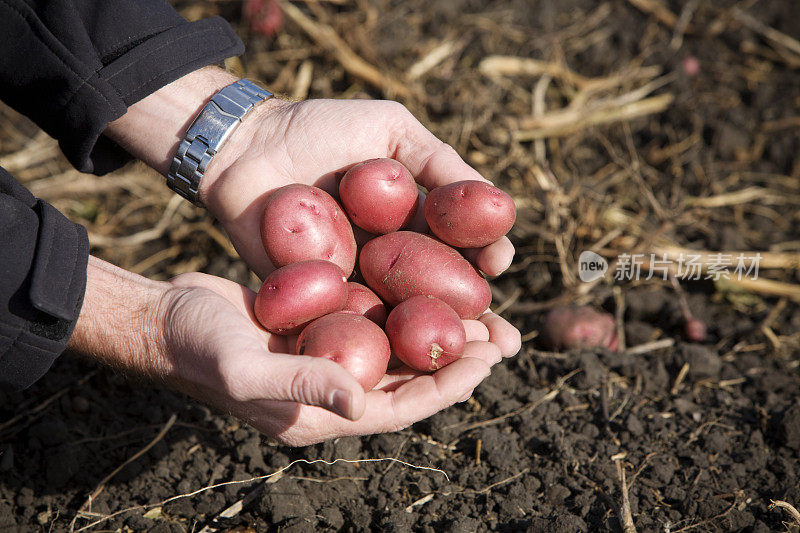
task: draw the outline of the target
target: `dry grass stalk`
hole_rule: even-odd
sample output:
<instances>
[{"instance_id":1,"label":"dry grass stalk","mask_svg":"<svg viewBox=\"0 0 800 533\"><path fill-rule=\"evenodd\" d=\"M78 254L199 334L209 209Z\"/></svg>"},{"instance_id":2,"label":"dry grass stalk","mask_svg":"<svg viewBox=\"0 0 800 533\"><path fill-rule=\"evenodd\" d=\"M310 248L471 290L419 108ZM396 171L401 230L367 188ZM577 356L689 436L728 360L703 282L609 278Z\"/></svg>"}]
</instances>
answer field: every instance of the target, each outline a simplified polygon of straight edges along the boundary
<instances>
[{"instance_id":1,"label":"dry grass stalk","mask_svg":"<svg viewBox=\"0 0 800 533\"><path fill-rule=\"evenodd\" d=\"M377 458L357 459L352 460L337 458L330 461L319 459L314 460L298 459L272 473L253 477L247 479L211 484L191 492L179 494L153 504L137 505L119 510L107 515L99 515L95 513L79 512L73 520L69 531L81 532L90 529L115 517L131 511L160 508L173 501L192 497L210 490L223 487L246 484L261 481L269 483L283 476L283 473L298 464L312 465L321 463L330 466L340 463L356 464L384 462L396 463L414 469L441 473L449 483L450 479L446 472L441 469L413 464L393 457L381 457ZM75 522L79 517L98 519L74 531Z\"/></svg>"},{"instance_id":2,"label":"dry grass stalk","mask_svg":"<svg viewBox=\"0 0 800 533\"><path fill-rule=\"evenodd\" d=\"M735 8L731 11L733 16L738 22L759 34L771 42L781 46L795 54L800 55L800 41L797 40L773 28L762 23L738 8Z\"/></svg>"},{"instance_id":3,"label":"dry grass stalk","mask_svg":"<svg viewBox=\"0 0 800 533\"><path fill-rule=\"evenodd\" d=\"M776 508L780 508L786 511L792 518L794 522L793 526L797 527L800 526L800 512L791 504L785 501L779 500L770 500L769 510L773 510Z\"/></svg>"},{"instance_id":4,"label":"dry grass stalk","mask_svg":"<svg viewBox=\"0 0 800 533\"><path fill-rule=\"evenodd\" d=\"M27 168L44 163L59 156L60 152L57 142L44 132L40 132L20 150L1 157L0 158L0 166L9 172L13 174Z\"/></svg>"},{"instance_id":5,"label":"dry grass stalk","mask_svg":"<svg viewBox=\"0 0 800 533\"><path fill-rule=\"evenodd\" d=\"M656 245L652 247L652 251L659 259L664 258L670 261L675 262L682 258L685 260L690 257L705 266L718 261L720 256L727 256L737 260L741 256L744 260L744 264L749 267L757 255L759 256L758 264L760 269L788 269L792 270L800 268L800 253L782 252L748 251L719 251L697 250L674 245Z\"/></svg>"},{"instance_id":6,"label":"dry grass stalk","mask_svg":"<svg viewBox=\"0 0 800 533\"><path fill-rule=\"evenodd\" d=\"M629 356L640 355L663 349L672 347L675 343L675 339L671 338L666 338L634 346L626 349L624 353Z\"/></svg>"},{"instance_id":7,"label":"dry grass stalk","mask_svg":"<svg viewBox=\"0 0 800 533\"><path fill-rule=\"evenodd\" d=\"M464 45L456 42L448 40L441 43L432 49L410 67L407 70L405 76L410 82L418 79L457 52Z\"/></svg>"},{"instance_id":8,"label":"dry grass stalk","mask_svg":"<svg viewBox=\"0 0 800 533\"><path fill-rule=\"evenodd\" d=\"M336 32L331 26L317 22L309 17L301 10L286 0L278 0L285 14L316 42L320 46L332 54L349 74L383 90L390 97L396 96L407 97L411 96L411 92L408 87L382 72L359 56Z\"/></svg>"},{"instance_id":9,"label":"dry grass stalk","mask_svg":"<svg viewBox=\"0 0 800 533\"><path fill-rule=\"evenodd\" d=\"M312 81L313 67L313 62L307 59L303 61L298 69L297 74L295 78L294 85L291 95L292 99L299 100L305 99L308 95L309 89Z\"/></svg>"},{"instance_id":10,"label":"dry grass stalk","mask_svg":"<svg viewBox=\"0 0 800 533\"><path fill-rule=\"evenodd\" d=\"M177 415L173 413L156 436L146 445L130 457L99 482L97 486L88 497L79 510L79 514L86 509L91 507L92 502L103 490L108 482L126 466L134 461L143 455L148 451L156 444L161 441L168 431L174 424L177 419ZM79 515L76 515L73 519L70 529L73 529L75 522Z\"/></svg>"},{"instance_id":11,"label":"dry grass stalk","mask_svg":"<svg viewBox=\"0 0 800 533\"><path fill-rule=\"evenodd\" d=\"M607 105L591 111L587 114L585 109L575 109L569 108L548 113L538 119L534 119L528 122L532 126L528 129L520 130L514 133L514 138L521 142L553 137L560 137L576 133L586 128L615 122L631 120L636 118L659 113L667 109L674 99L673 94L663 94L632 102L619 106Z\"/></svg>"},{"instance_id":12,"label":"dry grass stalk","mask_svg":"<svg viewBox=\"0 0 800 533\"><path fill-rule=\"evenodd\" d=\"M726 280L720 280L719 285L723 288L729 286L749 292L760 294L767 296L785 297L793 301L800 302L800 285L763 278L752 279L748 278L738 279L733 278Z\"/></svg>"},{"instance_id":13,"label":"dry grass stalk","mask_svg":"<svg viewBox=\"0 0 800 533\"><path fill-rule=\"evenodd\" d=\"M621 463L621 459L617 456L615 456L615 462L621 486L622 500L622 505L620 511L620 522L624 533L636 533L636 529L633 521L624 466Z\"/></svg>"},{"instance_id":14,"label":"dry grass stalk","mask_svg":"<svg viewBox=\"0 0 800 533\"><path fill-rule=\"evenodd\" d=\"M89 232L89 239L92 246L109 247L119 247L140 245L147 242L160 238L171 227L173 227L173 218L176 214L177 210L183 205L183 199L176 195L172 197L167 205L161 218L156 225L152 228L129 235L120 237L110 237L92 232Z\"/></svg>"},{"instance_id":15,"label":"dry grass stalk","mask_svg":"<svg viewBox=\"0 0 800 533\"><path fill-rule=\"evenodd\" d=\"M678 22L678 17L658 0L628 0L630 4L643 12L653 15L657 20L672 29L674 29Z\"/></svg>"},{"instance_id":16,"label":"dry grass stalk","mask_svg":"<svg viewBox=\"0 0 800 533\"><path fill-rule=\"evenodd\" d=\"M478 70L483 74L490 77L505 76L549 76L574 86L582 92L589 93L612 89L623 84L644 79L650 79L659 75L663 69L659 66L627 68L616 74L605 77L595 78L589 78L576 73L563 64L524 57L492 55L485 58L478 64Z\"/></svg>"},{"instance_id":17,"label":"dry grass stalk","mask_svg":"<svg viewBox=\"0 0 800 533\"><path fill-rule=\"evenodd\" d=\"M756 202L760 204L766 204L789 205L796 204L800 205L800 196L780 193L763 187L753 186L738 190L707 197L688 197L686 200L688 206L692 207L713 208L738 205Z\"/></svg>"},{"instance_id":18,"label":"dry grass stalk","mask_svg":"<svg viewBox=\"0 0 800 533\"><path fill-rule=\"evenodd\" d=\"M756 278L751 278L744 275L740 278L734 274L727 277L721 276L715 281L719 290L739 290L769 296L785 297L793 301L800 301L800 285L760 277ZM661 248L655 247L651 249L659 262L653 276L657 278L663 275L665 269L667 274L681 279L698 274L689 269L685 272L680 272L678 265L679 253L666 255L666 259L670 264L661 264L665 256L660 253ZM715 259L710 259L710 255L729 254L736 254L736 252L700 252L685 248L684 260L689 256L696 256L700 253L700 258L695 264L699 265L701 275L707 275L709 266L720 262ZM641 272L646 273L653 268L650 254L642 254L641 258L637 257L637 262L641 267ZM766 252L744 252L744 268L749 267L756 253L760 253L762 257L766 257ZM614 257L631 251L603 249L597 252L607 257ZM584 293L590 289L591 283L586 283L578 288L583 289ZM616 259L609 265L609 270L613 273L617 263ZM763 259L759 264L759 268L767 268ZM774 260L776 255L790 255L788 254L774 254L769 258Z\"/></svg>"},{"instance_id":19,"label":"dry grass stalk","mask_svg":"<svg viewBox=\"0 0 800 533\"><path fill-rule=\"evenodd\" d=\"M93 370L85 375L77 381L61 389L34 407L24 411L1 423L0 424L0 431L4 430L11 427L22 419L42 413L46 408L62 396L74 388L78 388L84 384L98 373L98 370Z\"/></svg>"},{"instance_id":20,"label":"dry grass stalk","mask_svg":"<svg viewBox=\"0 0 800 533\"><path fill-rule=\"evenodd\" d=\"M547 75L555 79L559 79L577 87L583 87L592 80L570 70L566 65L529 58L493 55L485 58L479 63L478 70L483 74L489 76L538 76Z\"/></svg>"}]
</instances>

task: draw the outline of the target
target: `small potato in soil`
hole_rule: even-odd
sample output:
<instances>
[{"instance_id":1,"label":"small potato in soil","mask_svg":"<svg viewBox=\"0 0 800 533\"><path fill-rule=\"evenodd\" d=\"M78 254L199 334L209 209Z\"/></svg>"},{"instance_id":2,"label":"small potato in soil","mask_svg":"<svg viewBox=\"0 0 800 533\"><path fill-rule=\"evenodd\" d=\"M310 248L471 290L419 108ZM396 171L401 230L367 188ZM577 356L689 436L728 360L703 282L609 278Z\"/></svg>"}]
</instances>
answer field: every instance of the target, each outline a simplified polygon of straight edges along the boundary
<instances>
[{"instance_id":1,"label":"small potato in soil","mask_svg":"<svg viewBox=\"0 0 800 533\"><path fill-rule=\"evenodd\" d=\"M707 329L704 322L694 317L691 317L686 320L684 327L685 334L688 340L697 343L701 343L705 341L707 336Z\"/></svg>"},{"instance_id":2,"label":"small potato in soil","mask_svg":"<svg viewBox=\"0 0 800 533\"><path fill-rule=\"evenodd\" d=\"M433 233L443 241L452 246L463 248L474 248L483 247L496 241L506 234L512 227L516 218L516 209L513 199L504 191L485 182L472 180L465 180L435 188L428 193L425 204L425 217Z\"/></svg>"},{"instance_id":3,"label":"small potato in soil","mask_svg":"<svg viewBox=\"0 0 800 533\"><path fill-rule=\"evenodd\" d=\"M352 222L357 226L373 234L384 234L398 230L406 226L413 218L417 210L418 191L416 183L408 170L400 162L387 158L367 160L352 167L344 175L339 185L339 194L344 208Z\"/></svg>"},{"instance_id":4,"label":"small potato in soil","mask_svg":"<svg viewBox=\"0 0 800 533\"><path fill-rule=\"evenodd\" d=\"M428 296L415 296L401 303L390 312L386 325L386 331L393 353L410 368L421 371L435 371L462 357L466 341L466 336L462 321L453 309L440 299Z\"/></svg>"},{"instance_id":5,"label":"small potato in soil","mask_svg":"<svg viewBox=\"0 0 800 533\"><path fill-rule=\"evenodd\" d=\"M363 246L359 260L360 270L368 286L392 307L414 296L424 295L437 297L453 308L461 319L475 319L486 311L491 301L491 291L488 283L467 260L451 247L428 236L413 232L400 231L374 238Z\"/></svg>"},{"instance_id":6,"label":"small potato in soil","mask_svg":"<svg viewBox=\"0 0 800 533\"><path fill-rule=\"evenodd\" d=\"M301 333L297 342L297 355L324 357L337 363L351 373L366 391L372 390L380 381L386 372L391 352L388 338L381 328L364 316L345 312L337 312L320 318L310 323Z\"/></svg>"},{"instance_id":7,"label":"small potato in soil","mask_svg":"<svg viewBox=\"0 0 800 533\"><path fill-rule=\"evenodd\" d=\"M385 325L388 313L386 307L379 297L371 290L367 287L359 283L353 282L348 282L348 296L347 301L342 311L349 312L364 316L377 324L381 327Z\"/></svg>"},{"instance_id":8,"label":"small potato in soil","mask_svg":"<svg viewBox=\"0 0 800 533\"><path fill-rule=\"evenodd\" d=\"M606 348L613 351L618 350L618 341L615 321L610 314L596 311L590 307L557 307L548 312L543 329L543 339L550 348L558 350L563 349L567 350L579 348Z\"/></svg>"},{"instance_id":9,"label":"small potato in soil","mask_svg":"<svg viewBox=\"0 0 800 533\"><path fill-rule=\"evenodd\" d=\"M271 194L265 204L261 225L261 236L264 247L271 262L277 267L282 267L295 262L314 259L330 261L340 267L347 277L351 274L355 265L357 252L356 243L350 222L336 200L323 190L316 187L300 184L291 184L278 189Z\"/></svg>"},{"instance_id":10,"label":"small potato in soil","mask_svg":"<svg viewBox=\"0 0 800 533\"><path fill-rule=\"evenodd\" d=\"M341 269L336 265L328 261L318 260L309 260L290 264L274 271L265 279L255 299L254 312L257 319L269 332L286 335L299 333L306 324L317 318L342 309L347 301L348 289L346 279Z\"/></svg>"}]
</instances>

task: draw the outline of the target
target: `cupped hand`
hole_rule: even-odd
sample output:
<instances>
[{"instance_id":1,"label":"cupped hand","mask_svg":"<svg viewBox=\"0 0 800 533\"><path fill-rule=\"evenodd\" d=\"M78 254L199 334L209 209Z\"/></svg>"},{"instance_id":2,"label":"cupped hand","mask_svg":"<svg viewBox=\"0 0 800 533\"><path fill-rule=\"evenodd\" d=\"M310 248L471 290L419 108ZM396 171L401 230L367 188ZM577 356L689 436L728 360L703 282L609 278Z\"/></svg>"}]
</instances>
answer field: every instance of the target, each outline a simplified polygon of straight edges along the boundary
<instances>
[{"instance_id":1,"label":"cupped hand","mask_svg":"<svg viewBox=\"0 0 800 533\"><path fill-rule=\"evenodd\" d=\"M275 189L291 183L300 183L318 186L337 196L337 177L356 163L373 158L390 157L404 164L419 183L428 190L457 181L472 179L486 181L478 172L465 163L451 147L434 136L402 105L391 101L361 100L310 100L294 103L274 99L261 104L243 123L229 142L215 158L201 184L200 197L225 227L238 251L253 270L262 278L273 269L259 240L261 210L266 196ZM504 237L484 248L464 251L465 256L487 275L497 275L507 269L513 259L514 249L508 238ZM413 230L427 229L421 207Z\"/></svg>"},{"instance_id":2,"label":"cupped hand","mask_svg":"<svg viewBox=\"0 0 800 533\"><path fill-rule=\"evenodd\" d=\"M478 321L464 321L469 340L463 358L432 374L423 374L403 367L389 371L375 389L365 393L355 379L337 364L326 359L293 355L292 338L269 334L260 327L252 314L253 292L231 281L199 273L190 273L174 278L159 307L163 326L161 349L170 363L166 379L172 386L243 420L282 443L296 446L309 444L340 436L372 434L399 430L469 397L474 389L490 372L490 366L501 360L508 324L495 315L487 314Z\"/></svg>"}]
</instances>

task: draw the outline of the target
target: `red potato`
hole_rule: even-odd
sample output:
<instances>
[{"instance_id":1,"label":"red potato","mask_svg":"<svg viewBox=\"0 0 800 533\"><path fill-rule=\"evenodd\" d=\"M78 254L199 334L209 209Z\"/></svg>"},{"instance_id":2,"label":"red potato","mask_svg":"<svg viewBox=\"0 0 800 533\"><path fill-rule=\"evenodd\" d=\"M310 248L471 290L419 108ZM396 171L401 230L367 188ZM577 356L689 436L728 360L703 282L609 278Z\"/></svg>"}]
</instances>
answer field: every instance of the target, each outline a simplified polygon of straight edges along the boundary
<instances>
[{"instance_id":1,"label":"red potato","mask_svg":"<svg viewBox=\"0 0 800 533\"><path fill-rule=\"evenodd\" d=\"M384 304L378 296L371 290L367 287L359 283L353 282L348 282L348 296L343 311L353 313L364 316L374 322L381 327L385 325L388 313Z\"/></svg>"},{"instance_id":2,"label":"red potato","mask_svg":"<svg viewBox=\"0 0 800 533\"><path fill-rule=\"evenodd\" d=\"M261 224L261 236L263 244L269 258L276 267L282 267L295 262L314 259L326 260L338 265L347 277L351 274L355 264L357 252L356 243L349 221L339 205L329 194L319 188L300 184L292 184L280 188L272 193L266 201Z\"/></svg>"},{"instance_id":3,"label":"red potato","mask_svg":"<svg viewBox=\"0 0 800 533\"><path fill-rule=\"evenodd\" d=\"M425 204L425 217L433 233L447 244L462 248L480 248L497 241L512 228L516 217L516 208L512 198L505 192L485 182L472 180L466 180L435 188L428 193Z\"/></svg>"},{"instance_id":4,"label":"red potato","mask_svg":"<svg viewBox=\"0 0 800 533\"><path fill-rule=\"evenodd\" d=\"M368 286L390 305L394 306L414 296L424 295L437 297L453 308L462 319L475 319L486 311L491 301L491 294L488 282L477 272L473 266L454 249L428 236L412 232L401 231L377 237L366 243L362 248L359 260L360 270Z\"/></svg>"},{"instance_id":5,"label":"red potato","mask_svg":"<svg viewBox=\"0 0 800 533\"><path fill-rule=\"evenodd\" d=\"M616 333L616 325L612 316L607 313L598 312L589 307L557 307L548 312L543 329L543 338L548 345L554 349L594 348L601 347L614 351L618 350L618 339Z\"/></svg>"},{"instance_id":6,"label":"red potato","mask_svg":"<svg viewBox=\"0 0 800 533\"><path fill-rule=\"evenodd\" d=\"M250 26L253 31L269 37L274 37L279 31L283 25L284 17L282 9L276 0L248 0L245 4L243 10L244 15L250 22Z\"/></svg>"},{"instance_id":7,"label":"red potato","mask_svg":"<svg viewBox=\"0 0 800 533\"><path fill-rule=\"evenodd\" d=\"M342 309L346 303L348 291L346 279L341 269L331 262L320 260L308 260L287 265L272 272L264 281L256 297L254 304L254 312L258 321L270 332L287 335L299 333L306 324L317 318Z\"/></svg>"},{"instance_id":8,"label":"red potato","mask_svg":"<svg viewBox=\"0 0 800 533\"><path fill-rule=\"evenodd\" d=\"M421 371L434 371L449 364L462 356L466 342L466 334L462 321L454 310L440 299L429 296L415 296L401 303L391 311L386 324L386 332L393 352L400 360L413 369Z\"/></svg>"},{"instance_id":9,"label":"red potato","mask_svg":"<svg viewBox=\"0 0 800 533\"><path fill-rule=\"evenodd\" d=\"M706 340L707 332L706 326L704 322L692 316L686 320L684 327L686 337L692 342L701 343Z\"/></svg>"},{"instance_id":10,"label":"red potato","mask_svg":"<svg viewBox=\"0 0 800 533\"><path fill-rule=\"evenodd\" d=\"M348 312L339 312L327 315L312 322L302 331L297 342L297 355L324 357L337 363L353 375L366 391L372 390L380 381L386 372L391 352L388 338L381 328L365 317Z\"/></svg>"},{"instance_id":11,"label":"red potato","mask_svg":"<svg viewBox=\"0 0 800 533\"><path fill-rule=\"evenodd\" d=\"M352 167L344 175L339 185L339 194L344 208L352 222L359 227L373 234L384 234L398 230L406 226L413 218L417 210L418 191L416 183L408 170L400 162L387 158L367 160Z\"/></svg>"}]
</instances>

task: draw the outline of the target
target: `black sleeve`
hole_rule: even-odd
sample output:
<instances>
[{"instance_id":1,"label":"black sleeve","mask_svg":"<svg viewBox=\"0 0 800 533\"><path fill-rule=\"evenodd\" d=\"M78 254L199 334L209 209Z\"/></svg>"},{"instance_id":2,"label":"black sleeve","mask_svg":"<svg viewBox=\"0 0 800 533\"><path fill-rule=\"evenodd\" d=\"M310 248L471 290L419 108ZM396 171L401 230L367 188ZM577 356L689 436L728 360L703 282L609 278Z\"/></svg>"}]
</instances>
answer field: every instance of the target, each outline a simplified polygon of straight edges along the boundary
<instances>
[{"instance_id":1,"label":"black sleeve","mask_svg":"<svg viewBox=\"0 0 800 533\"><path fill-rule=\"evenodd\" d=\"M0 388L18 390L26 388L43 375L66 346L78 318L85 291L89 250L88 237L85 228L70 221L50 205L33 197L31 193L12 178L4 169L0 168L0 243L0 365Z\"/></svg>"},{"instance_id":2,"label":"black sleeve","mask_svg":"<svg viewBox=\"0 0 800 533\"><path fill-rule=\"evenodd\" d=\"M69 160L78 170L103 174L121 166L129 157L120 148L101 135L108 123L123 115L127 107L163 86L197 69L243 53L244 47L228 23L218 17L188 23L169 4L160 0L0 0L0 99L30 118L57 140Z\"/></svg>"}]
</instances>

